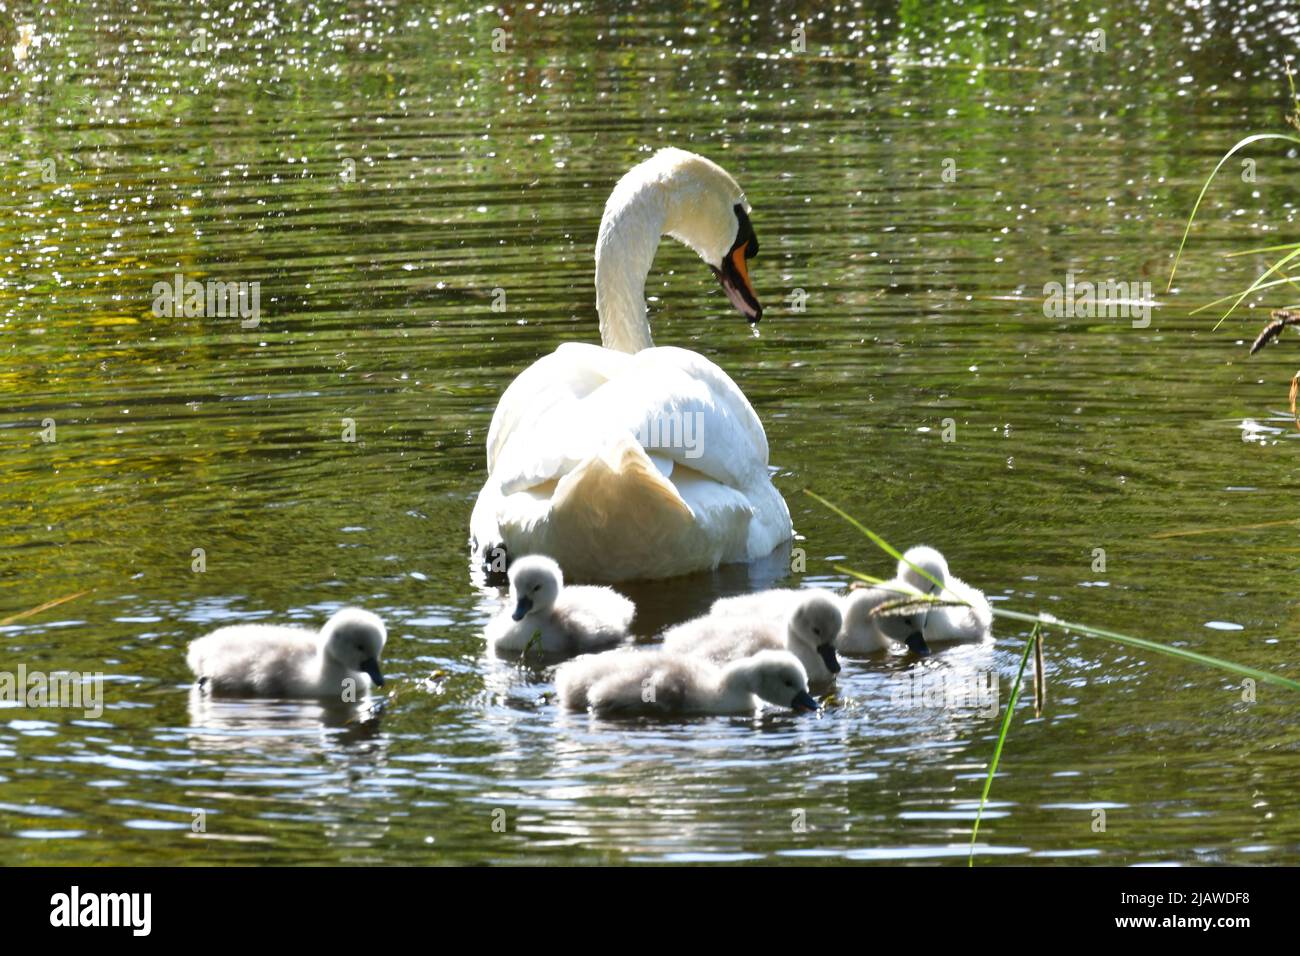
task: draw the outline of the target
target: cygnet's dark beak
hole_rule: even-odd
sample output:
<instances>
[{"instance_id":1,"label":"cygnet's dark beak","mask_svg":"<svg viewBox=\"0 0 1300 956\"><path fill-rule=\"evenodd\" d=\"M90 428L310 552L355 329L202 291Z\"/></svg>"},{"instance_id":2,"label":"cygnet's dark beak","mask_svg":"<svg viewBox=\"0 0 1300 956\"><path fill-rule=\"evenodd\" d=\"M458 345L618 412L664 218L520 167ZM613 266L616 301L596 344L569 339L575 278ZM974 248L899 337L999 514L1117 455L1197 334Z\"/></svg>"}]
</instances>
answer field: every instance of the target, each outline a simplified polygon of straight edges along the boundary
<instances>
[{"instance_id":1,"label":"cygnet's dark beak","mask_svg":"<svg viewBox=\"0 0 1300 956\"><path fill-rule=\"evenodd\" d=\"M796 712L814 712L818 710L818 705L816 700L806 691L800 691L793 699L790 706Z\"/></svg>"},{"instance_id":2,"label":"cygnet's dark beak","mask_svg":"<svg viewBox=\"0 0 1300 956\"><path fill-rule=\"evenodd\" d=\"M826 643L817 647L817 651L828 670L832 673L839 673L842 668L837 658L834 643Z\"/></svg>"},{"instance_id":3,"label":"cygnet's dark beak","mask_svg":"<svg viewBox=\"0 0 1300 956\"><path fill-rule=\"evenodd\" d=\"M518 600L517 605L512 615L512 619L517 622L522 620L528 614L532 608L532 600L526 596L521 596Z\"/></svg>"},{"instance_id":4,"label":"cygnet's dark beak","mask_svg":"<svg viewBox=\"0 0 1300 956\"><path fill-rule=\"evenodd\" d=\"M923 637L922 633L918 630L909 635L906 641L906 645L910 651L921 657L925 657L930 656L931 652Z\"/></svg>"},{"instance_id":5,"label":"cygnet's dark beak","mask_svg":"<svg viewBox=\"0 0 1300 956\"><path fill-rule=\"evenodd\" d=\"M384 679L380 670L378 660L372 657L361 662L360 669L367 674L376 686L383 686Z\"/></svg>"}]
</instances>

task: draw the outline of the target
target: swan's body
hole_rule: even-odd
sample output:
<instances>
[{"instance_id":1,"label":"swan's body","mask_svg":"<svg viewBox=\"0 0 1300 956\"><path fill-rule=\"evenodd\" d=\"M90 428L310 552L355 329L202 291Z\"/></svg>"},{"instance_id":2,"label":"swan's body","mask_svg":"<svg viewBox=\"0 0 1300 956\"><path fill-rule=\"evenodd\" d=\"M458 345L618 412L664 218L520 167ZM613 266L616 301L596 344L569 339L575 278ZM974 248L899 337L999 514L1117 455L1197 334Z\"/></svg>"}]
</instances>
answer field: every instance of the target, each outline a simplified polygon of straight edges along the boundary
<instances>
[{"instance_id":1,"label":"swan's body","mask_svg":"<svg viewBox=\"0 0 1300 956\"><path fill-rule=\"evenodd\" d=\"M744 262L758 250L742 192L727 172L701 156L666 148L624 175L606 204L596 248L596 287L602 346L568 342L521 373L504 392L492 420L487 441L488 476L471 517L471 540L476 552L492 563L499 547L508 555L551 554L571 578L602 581L667 577L765 556L793 534L787 505L769 480L767 436L749 401L722 369L698 353L675 347L652 347L643 286L662 234L689 244L716 271L733 303L754 322L761 314Z\"/></svg>"},{"instance_id":2,"label":"swan's body","mask_svg":"<svg viewBox=\"0 0 1300 956\"><path fill-rule=\"evenodd\" d=\"M561 703L570 710L590 710L602 715L751 714L764 702L798 710L816 710L817 704L808 693L807 677L799 660L787 651L766 650L720 667L702 657L659 650L648 651L628 648L607 653L582 657L561 666L555 677Z\"/></svg>"},{"instance_id":3,"label":"swan's body","mask_svg":"<svg viewBox=\"0 0 1300 956\"><path fill-rule=\"evenodd\" d=\"M768 650L784 649L795 655L807 673L810 686L824 686L832 682L841 668L835 654L835 643L842 624L838 598L829 592L806 590L801 592L789 592L797 599L780 602L785 606L776 614L760 615L713 613L679 625L665 632L663 646L666 651L701 656L721 665ZM769 594L786 592L763 592Z\"/></svg>"},{"instance_id":4,"label":"swan's body","mask_svg":"<svg viewBox=\"0 0 1300 956\"><path fill-rule=\"evenodd\" d=\"M220 628L189 643L186 660L203 688L220 695L274 697L358 699L368 693L372 684L384 684L378 663L387 637L383 623L375 614L356 608L344 608L333 615L319 633L305 628L263 625L237 625Z\"/></svg>"},{"instance_id":5,"label":"swan's body","mask_svg":"<svg viewBox=\"0 0 1300 956\"><path fill-rule=\"evenodd\" d=\"M965 642L981 641L990 636L993 617L990 604L983 593L950 573L946 560L936 549L926 546L917 546L906 551L898 564L896 583L943 600L964 602L966 606L937 606L916 616L926 643ZM942 582L942 588L935 584L930 577Z\"/></svg>"},{"instance_id":6,"label":"swan's body","mask_svg":"<svg viewBox=\"0 0 1300 956\"><path fill-rule=\"evenodd\" d=\"M561 568L551 559L537 554L518 559L510 568L510 600L489 624L486 633L490 647L498 653L521 654L536 637L542 653L548 656L572 656L611 647L625 639L636 609L633 602L610 588L591 586L564 586Z\"/></svg>"}]
</instances>

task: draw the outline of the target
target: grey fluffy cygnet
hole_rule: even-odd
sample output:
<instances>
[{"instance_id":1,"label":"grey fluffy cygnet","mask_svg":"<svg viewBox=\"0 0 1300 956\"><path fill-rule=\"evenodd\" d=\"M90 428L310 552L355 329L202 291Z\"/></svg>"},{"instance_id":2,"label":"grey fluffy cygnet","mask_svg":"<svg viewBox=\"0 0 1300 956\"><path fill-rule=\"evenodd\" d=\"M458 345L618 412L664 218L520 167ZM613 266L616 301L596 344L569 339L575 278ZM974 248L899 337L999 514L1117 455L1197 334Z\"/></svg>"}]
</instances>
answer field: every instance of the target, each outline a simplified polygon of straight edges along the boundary
<instances>
[{"instance_id":1,"label":"grey fluffy cygnet","mask_svg":"<svg viewBox=\"0 0 1300 956\"><path fill-rule=\"evenodd\" d=\"M808 692L807 676L797 658L786 651L768 650L734 661L721 668L703 657L660 650L626 648L602 654L588 655L562 665L555 676L561 704L570 710L590 710L602 716L713 714L752 714L763 701L798 711L815 711L818 705Z\"/></svg>"},{"instance_id":2,"label":"grey fluffy cygnet","mask_svg":"<svg viewBox=\"0 0 1300 956\"><path fill-rule=\"evenodd\" d=\"M387 634L381 618L363 609L349 607L334 613L319 632L304 628L255 624L222 627L189 643L186 660L202 687L216 694L237 696L357 699L384 682L379 663Z\"/></svg>"},{"instance_id":3,"label":"grey fluffy cygnet","mask_svg":"<svg viewBox=\"0 0 1300 956\"><path fill-rule=\"evenodd\" d=\"M812 686L829 684L841 669L835 650L836 637L842 627L839 599L829 592L818 590L777 592L782 596L763 603L768 613L732 613L725 607L720 610L716 604L710 614L678 625L664 634L664 650L705 656L719 665L767 650L783 649L792 652L804 667Z\"/></svg>"},{"instance_id":4,"label":"grey fluffy cygnet","mask_svg":"<svg viewBox=\"0 0 1300 956\"><path fill-rule=\"evenodd\" d=\"M489 646L497 653L519 655L537 638L543 655L570 656L605 649L627 638L635 610L633 602L607 586L565 586L560 565L543 555L530 555L517 559L509 569L510 599L485 630Z\"/></svg>"},{"instance_id":5,"label":"grey fluffy cygnet","mask_svg":"<svg viewBox=\"0 0 1300 956\"><path fill-rule=\"evenodd\" d=\"M943 601L963 603L935 607L916 615L917 623L926 643L973 642L983 641L990 636L993 617L991 606L983 593L950 573L946 558L937 550L928 546L916 546L905 552L898 563L895 582Z\"/></svg>"}]
</instances>

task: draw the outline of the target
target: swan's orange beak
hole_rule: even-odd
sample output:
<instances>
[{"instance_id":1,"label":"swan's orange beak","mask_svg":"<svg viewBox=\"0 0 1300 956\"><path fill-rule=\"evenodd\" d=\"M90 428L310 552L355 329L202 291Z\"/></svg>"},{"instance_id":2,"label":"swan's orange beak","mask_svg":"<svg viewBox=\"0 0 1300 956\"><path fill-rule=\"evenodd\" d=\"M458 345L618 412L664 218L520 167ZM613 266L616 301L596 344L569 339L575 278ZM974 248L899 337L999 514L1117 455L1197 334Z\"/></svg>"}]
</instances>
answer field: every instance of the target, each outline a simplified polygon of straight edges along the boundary
<instances>
[{"instance_id":1,"label":"swan's orange beak","mask_svg":"<svg viewBox=\"0 0 1300 956\"><path fill-rule=\"evenodd\" d=\"M752 323L756 324L761 318L763 309L758 300L748 273L747 260L758 252L758 242L747 216L738 204L736 209L739 226L735 243L723 259L721 268L713 269L733 306Z\"/></svg>"}]
</instances>

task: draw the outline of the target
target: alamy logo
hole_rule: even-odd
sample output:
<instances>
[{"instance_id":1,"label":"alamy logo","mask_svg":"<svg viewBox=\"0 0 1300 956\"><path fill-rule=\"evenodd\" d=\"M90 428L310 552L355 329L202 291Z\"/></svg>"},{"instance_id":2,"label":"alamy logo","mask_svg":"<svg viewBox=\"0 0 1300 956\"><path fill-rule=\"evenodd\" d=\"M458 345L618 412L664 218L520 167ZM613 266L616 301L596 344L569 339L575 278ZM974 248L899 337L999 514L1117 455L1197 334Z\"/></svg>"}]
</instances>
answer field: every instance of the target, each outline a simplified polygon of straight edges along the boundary
<instances>
[{"instance_id":1,"label":"alamy logo","mask_svg":"<svg viewBox=\"0 0 1300 956\"><path fill-rule=\"evenodd\" d=\"M158 318L193 317L207 317L212 318L239 317L243 328L249 329L256 328L260 321L260 282L208 280L204 282L192 279L186 280L183 274L176 272L171 283L160 281L153 286L153 315Z\"/></svg>"},{"instance_id":2,"label":"alamy logo","mask_svg":"<svg viewBox=\"0 0 1300 956\"><path fill-rule=\"evenodd\" d=\"M1096 283L1088 281L1076 283L1074 271L1068 271L1065 284L1054 281L1045 284L1043 288L1044 300L1043 311L1044 317L1059 318L1123 317L1132 319L1133 328L1147 328L1150 324L1151 307L1154 303L1152 288L1150 281L1136 282L1118 281L1111 279Z\"/></svg>"},{"instance_id":3,"label":"alamy logo","mask_svg":"<svg viewBox=\"0 0 1300 956\"><path fill-rule=\"evenodd\" d=\"M0 671L0 703L19 707L80 709L87 719L96 719L103 715L103 673L56 672L48 674L41 671L28 671L24 664L19 664L16 672Z\"/></svg>"},{"instance_id":4,"label":"alamy logo","mask_svg":"<svg viewBox=\"0 0 1300 956\"><path fill-rule=\"evenodd\" d=\"M73 885L69 893L58 893L51 897L50 925L56 927L130 927L136 937L148 936L151 931L151 893L81 893L78 886Z\"/></svg>"},{"instance_id":5,"label":"alamy logo","mask_svg":"<svg viewBox=\"0 0 1300 956\"><path fill-rule=\"evenodd\" d=\"M703 453L704 414L700 411L688 412L673 411L669 413L649 417L637 428L637 438L642 447L648 450L681 450L687 459L700 458Z\"/></svg>"},{"instance_id":6,"label":"alamy logo","mask_svg":"<svg viewBox=\"0 0 1300 956\"><path fill-rule=\"evenodd\" d=\"M997 672L979 671L963 673L914 671L892 682L891 703L895 706L908 709L973 709L981 716L988 717L996 715L998 708L999 689Z\"/></svg>"}]
</instances>

